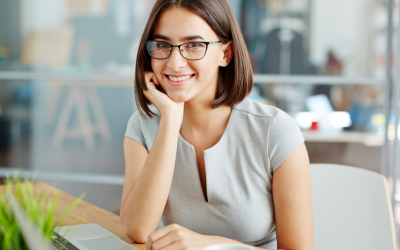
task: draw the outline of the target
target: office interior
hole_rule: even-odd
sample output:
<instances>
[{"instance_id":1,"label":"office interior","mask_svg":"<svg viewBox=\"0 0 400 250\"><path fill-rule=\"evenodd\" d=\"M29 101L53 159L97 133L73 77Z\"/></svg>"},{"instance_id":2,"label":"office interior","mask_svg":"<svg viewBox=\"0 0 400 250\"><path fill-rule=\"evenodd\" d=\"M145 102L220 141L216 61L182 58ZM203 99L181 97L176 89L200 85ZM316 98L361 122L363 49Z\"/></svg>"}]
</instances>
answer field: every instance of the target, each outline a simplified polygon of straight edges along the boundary
<instances>
[{"instance_id":1,"label":"office interior","mask_svg":"<svg viewBox=\"0 0 400 250\"><path fill-rule=\"evenodd\" d=\"M57 183L57 188L76 196L86 191L85 200L107 210L119 214L124 171L123 141L128 119L136 110L133 81L134 69L138 43L155 0L0 0L0 179L15 169L30 176L37 172L38 178L50 184ZM399 28L399 1L387 0L227 0L241 27L249 53L254 73L254 86L249 98L282 109L294 118L303 132L311 163L332 163L353 166L383 174L387 178L393 203L396 225L400 225L400 185L397 185L400 165L398 142L400 138L399 115L399 84L395 78L400 72L397 64Z\"/></svg>"}]
</instances>

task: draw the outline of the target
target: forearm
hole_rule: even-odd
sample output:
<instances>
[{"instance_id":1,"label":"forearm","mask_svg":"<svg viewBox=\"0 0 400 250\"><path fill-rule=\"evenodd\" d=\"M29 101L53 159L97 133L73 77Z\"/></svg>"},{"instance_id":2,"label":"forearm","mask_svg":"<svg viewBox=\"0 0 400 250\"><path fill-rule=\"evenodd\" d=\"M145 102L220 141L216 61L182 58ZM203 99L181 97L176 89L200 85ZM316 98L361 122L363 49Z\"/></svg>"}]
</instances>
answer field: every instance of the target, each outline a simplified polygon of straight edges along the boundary
<instances>
[{"instance_id":1,"label":"forearm","mask_svg":"<svg viewBox=\"0 0 400 250\"><path fill-rule=\"evenodd\" d=\"M141 172L137 180L121 209L121 218L126 232L131 238L132 234L136 234L135 239L142 238L156 229L162 215L169 193L174 170L180 124L176 124L172 119L162 118L159 125L159 131Z\"/></svg>"},{"instance_id":2,"label":"forearm","mask_svg":"<svg viewBox=\"0 0 400 250\"><path fill-rule=\"evenodd\" d=\"M210 238L210 242L213 244L237 244L249 246L255 249L260 250L268 250L268 249L257 247L245 244L238 241L232 239L219 236L209 236Z\"/></svg>"}]
</instances>

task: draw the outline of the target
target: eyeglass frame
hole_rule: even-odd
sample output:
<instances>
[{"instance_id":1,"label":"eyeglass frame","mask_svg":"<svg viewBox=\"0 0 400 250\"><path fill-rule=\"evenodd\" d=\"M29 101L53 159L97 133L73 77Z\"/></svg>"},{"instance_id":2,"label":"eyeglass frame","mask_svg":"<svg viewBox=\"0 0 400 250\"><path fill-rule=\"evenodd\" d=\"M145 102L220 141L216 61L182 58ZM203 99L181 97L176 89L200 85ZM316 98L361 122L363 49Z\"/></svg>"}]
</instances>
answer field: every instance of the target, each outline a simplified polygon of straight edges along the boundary
<instances>
[{"instance_id":1,"label":"eyeglass frame","mask_svg":"<svg viewBox=\"0 0 400 250\"><path fill-rule=\"evenodd\" d=\"M208 49L208 45L211 44L222 43L223 41L204 42L203 41L199 42L189 42L178 45L172 45L166 42L153 40L147 40L146 43L146 49L149 54L151 58L159 60L163 60L168 58L171 56L174 47L177 47L182 57L187 60L195 61L203 59ZM185 57L180 49L181 46L189 43L201 43L206 44L206 49L203 56L201 58L197 59L189 59ZM169 57L162 58L158 58L152 57L150 52L148 48L148 43L150 43L151 42L162 42L167 44L170 46L171 46L170 52L168 56Z\"/></svg>"}]
</instances>

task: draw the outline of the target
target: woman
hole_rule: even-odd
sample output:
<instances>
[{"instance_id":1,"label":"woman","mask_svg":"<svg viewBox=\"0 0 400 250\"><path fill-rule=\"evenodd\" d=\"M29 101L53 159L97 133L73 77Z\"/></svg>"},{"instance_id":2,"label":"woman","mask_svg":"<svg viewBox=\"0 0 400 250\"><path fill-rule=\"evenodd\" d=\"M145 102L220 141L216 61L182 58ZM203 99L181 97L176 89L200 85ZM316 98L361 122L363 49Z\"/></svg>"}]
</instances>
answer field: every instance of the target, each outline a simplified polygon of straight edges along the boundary
<instances>
[{"instance_id":1,"label":"woman","mask_svg":"<svg viewBox=\"0 0 400 250\"><path fill-rule=\"evenodd\" d=\"M309 162L302 134L292 118L277 108L261 104L246 98L253 85L251 67L245 44L238 24L226 0L159 0L155 4L142 37L137 58L135 78L135 93L138 111L130 118L124 142L126 168L120 215L121 221L127 235L136 242L145 243L147 250L200 249L213 244L228 243L245 244L260 248L313 249L313 230ZM166 227L155 231L161 218Z\"/></svg>"}]
</instances>

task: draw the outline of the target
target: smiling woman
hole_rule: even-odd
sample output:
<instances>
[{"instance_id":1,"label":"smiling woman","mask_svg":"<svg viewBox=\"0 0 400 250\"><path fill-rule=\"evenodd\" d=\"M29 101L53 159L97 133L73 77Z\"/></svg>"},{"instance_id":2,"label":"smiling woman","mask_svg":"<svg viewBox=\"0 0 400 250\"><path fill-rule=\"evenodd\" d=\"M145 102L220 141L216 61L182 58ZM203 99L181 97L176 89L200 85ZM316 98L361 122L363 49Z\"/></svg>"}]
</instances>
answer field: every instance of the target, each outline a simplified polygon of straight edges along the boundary
<instances>
[{"instance_id":1,"label":"smiling woman","mask_svg":"<svg viewBox=\"0 0 400 250\"><path fill-rule=\"evenodd\" d=\"M195 68L208 65L209 69L207 76L203 73L196 76L198 81L203 81L206 76L217 78L218 86L215 98L209 103L215 108L223 104L231 106L239 102L250 93L253 83L251 66L246 46L238 24L226 1L157 1L151 13L140 42L137 58L135 80L135 92L136 102L140 113L151 117L152 113L148 108L149 101L144 95L143 91L147 90L144 75L144 71L151 71L157 74L156 68L170 62L165 60L151 61L152 58L161 59L174 57L173 49L177 46L182 58L181 63L186 64L186 60L199 60L193 66L192 72L186 72L193 75ZM216 53L220 49L221 45L226 48L228 47L232 55L225 64L219 65L215 59ZM167 77L155 76L160 79L162 88ZM172 72L164 72L164 74L177 75ZM199 44L206 45L202 49L198 48ZM195 45L197 47L195 53L191 53ZM185 43L173 47L172 43L176 44ZM207 78L207 82L215 82ZM174 67L181 67L175 63ZM230 59L234 63L229 64Z\"/></svg>"},{"instance_id":2,"label":"smiling woman","mask_svg":"<svg viewBox=\"0 0 400 250\"><path fill-rule=\"evenodd\" d=\"M310 175L308 158L301 132L292 118L279 109L259 103L247 98L253 84L250 61L241 32L226 0L159 0L155 4L142 37L137 58L135 77L135 93L138 111L133 114L129 121L124 142L126 168L120 215L121 221L127 234L132 240L147 244L147 249L202 249L210 245L222 243L244 244L267 249L313 249L313 238ZM161 218L166 227L155 231Z\"/></svg>"}]
</instances>

